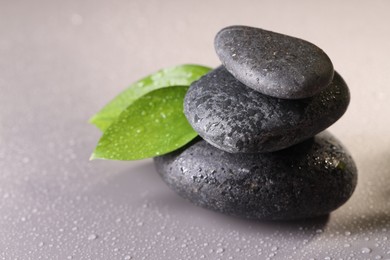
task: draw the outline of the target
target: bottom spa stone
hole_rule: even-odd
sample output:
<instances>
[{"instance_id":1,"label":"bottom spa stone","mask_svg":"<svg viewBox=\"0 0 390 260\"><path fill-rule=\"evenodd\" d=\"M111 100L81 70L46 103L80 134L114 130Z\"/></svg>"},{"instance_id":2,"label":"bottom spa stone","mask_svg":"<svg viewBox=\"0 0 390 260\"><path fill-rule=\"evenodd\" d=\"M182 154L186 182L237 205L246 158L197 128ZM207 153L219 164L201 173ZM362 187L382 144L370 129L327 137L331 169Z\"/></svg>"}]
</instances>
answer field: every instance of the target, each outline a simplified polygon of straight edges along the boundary
<instances>
[{"instance_id":1,"label":"bottom spa stone","mask_svg":"<svg viewBox=\"0 0 390 260\"><path fill-rule=\"evenodd\" d=\"M350 198L357 184L357 171L354 161L338 140L327 132L322 132L313 138L284 150L271 153L251 154L231 154L218 149L210 145L202 139L197 139L184 148L163 156L154 158L156 169L166 183L181 196L200 206L231 215L254 219L273 220L281 220L313 217L326 214L338 208Z\"/></svg>"}]
</instances>

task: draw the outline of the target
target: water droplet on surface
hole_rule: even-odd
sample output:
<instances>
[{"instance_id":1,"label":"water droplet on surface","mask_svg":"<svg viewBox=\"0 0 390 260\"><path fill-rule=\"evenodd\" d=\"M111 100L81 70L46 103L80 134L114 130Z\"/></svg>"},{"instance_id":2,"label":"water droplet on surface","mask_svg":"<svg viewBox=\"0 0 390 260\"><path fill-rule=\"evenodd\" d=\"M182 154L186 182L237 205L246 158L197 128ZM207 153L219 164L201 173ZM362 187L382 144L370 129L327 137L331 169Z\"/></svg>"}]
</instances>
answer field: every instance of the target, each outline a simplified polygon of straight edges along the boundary
<instances>
[{"instance_id":1,"label":"water droplet on surface","mask_svg":"<svg viewBox=\"0 0 390 260\"><path fill-rule=\"evenodd\" d=\"M95 234L92 234L88 236L88 240L91 240L89 241L97 239L99 237Z\"/></svg>"},{"instance_id":2,"label":"water droplet on surface","mask_svg":"<svg viewBox=\"0 0 390 260\"><path fill-rule=\"evenodd\" d=\"M361 249L361 253L367 254L371 253L372 250L370 248L366 247L365 247Z\"/></svg>"},{"instance_id":3,"label":"water droplet on surface","mask_svg":"<svg viewBox=\"0 0 390 260\"><path fill-rule=\"evenodd\" d=\"M218 248L216 251L216 253L220 253L219 254L224 252L225 251L224 248Z\"/></svg>"},{"instance_id":4,"label":"water droplet on surface","mask_svg":"<svg viewBox=\"0 0 390 260\"><path fill-rule=\"evenodd\" d=\"M72 24L76 26L81 25L83 22L83 17L80 15L75 13L74 15L73 13L70 19Z\"/></svg>"}]
</instances>

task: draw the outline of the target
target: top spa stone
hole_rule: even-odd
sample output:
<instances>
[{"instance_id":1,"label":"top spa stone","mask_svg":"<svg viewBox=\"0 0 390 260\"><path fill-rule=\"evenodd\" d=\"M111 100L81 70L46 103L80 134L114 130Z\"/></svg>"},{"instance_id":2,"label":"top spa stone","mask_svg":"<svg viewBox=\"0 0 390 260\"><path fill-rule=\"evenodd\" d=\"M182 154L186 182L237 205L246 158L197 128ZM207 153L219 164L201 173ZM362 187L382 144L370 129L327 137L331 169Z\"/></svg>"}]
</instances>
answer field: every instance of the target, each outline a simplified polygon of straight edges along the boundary
<instances>
[{"instance_id":1,"label":"top spa stone","mask_svg":"<svg viewBox=\"0 0 390 260\"><path fill-rule=\"evenodd\" d=\"M299 99L313 96L328 86L332 79L334 71L332 63L328 56L319 48L313 44L297 38L256 28L244 26L232 26L223 29L215 36L215 50L221 62L234 77L249 87L266 95L286 99Z\"/></svg>"}]
</instances>

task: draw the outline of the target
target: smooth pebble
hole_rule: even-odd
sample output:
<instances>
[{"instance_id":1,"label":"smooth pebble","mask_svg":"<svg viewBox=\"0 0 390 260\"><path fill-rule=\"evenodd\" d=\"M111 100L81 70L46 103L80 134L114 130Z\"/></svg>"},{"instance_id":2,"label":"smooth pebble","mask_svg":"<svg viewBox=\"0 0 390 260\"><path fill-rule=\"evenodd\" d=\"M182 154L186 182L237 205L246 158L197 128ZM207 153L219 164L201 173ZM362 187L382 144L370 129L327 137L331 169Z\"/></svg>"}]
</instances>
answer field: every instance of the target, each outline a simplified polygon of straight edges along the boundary
<instances>
[{"instance_id":1,"label":"smooth pebble","mask_svg":"<svg viewBox=\"0 0 390 260\"><path fill-rule=\"evenodd\" d=\"M232 154L219 150L199 138L191 143L186 147L154 159L156 169L166 183L181 196L191 201L197 205L227 214L248 218L269 220L307 218L326 214L336 209L349 199L355 188L357 180L357 171L354 161L337 139L327 132L324 132L304 142L279 152L260 154Z\"/></svg>"},{"instance_id":2,"label":"smooth pebble","mask_svg":"<svg viewBox=\"0 0 390 260\"><path fill-rule=\"evenodd\" d=\"M331 84L319 94L311 98L296 100L279 99L267 96L247 87L232 76L223 66L219 66L191 85L185 97L184 104L184 112L189 122L197 133L209 143L222 150L233 153L247 153L270 152L283 149L303 141L322 131L337 121L344 113L349 105L350 97L348 87L340 75L336 72Z\"/></svg>"},{"instance_id":3,"label":"smooth pebble","mask_svg":"<svg viewBox=\"0 0 390 260\"><path fill-rule=\"evenodd\" d=\"M331 61L324 51L310 42L297 38L261 29L245 26L232 26L223 29L215 36L215 50L222 64L240 81L251 88L264 94L275 97L289 99L296 99L305 98L313 96L326 88L333 78L333 66Z\"/></svg>"}]
</instances>

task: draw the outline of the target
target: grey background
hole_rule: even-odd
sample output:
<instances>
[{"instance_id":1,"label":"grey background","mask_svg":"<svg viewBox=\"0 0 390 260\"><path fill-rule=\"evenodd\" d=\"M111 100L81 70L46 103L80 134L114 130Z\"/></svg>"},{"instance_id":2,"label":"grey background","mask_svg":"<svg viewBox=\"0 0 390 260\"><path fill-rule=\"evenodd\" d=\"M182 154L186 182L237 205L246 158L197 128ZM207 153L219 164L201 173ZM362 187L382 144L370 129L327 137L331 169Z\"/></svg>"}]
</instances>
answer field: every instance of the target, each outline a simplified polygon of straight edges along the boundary
<instances>
[{"instance_id":1,"label":"grey background","mask_svg":"<svg viewBox=\"0 0 390 260\"><path fill-rule=\"evenodd\" d=\"M0 0L0 256L4 259L274 259L390 259L390 125L389 120L390 76L390 30L389 1L178 1L91 1ZM99 131L87 123L88 118L130 83L161 68L184 63L198 63L216 67L219 63L213 49L213 37L219 29L232 24L245 24L300 37L318 45L330 56L336 69L351 87L352 101L346 115L330 129L352 153L359 169L359 184L351 200L327 218L294 222L257 222L233 218L199 208L183 200L167 188L156 173L151 160L132 162L88 161L89 157L100 135Z\"/></svg>"}]
</instances>

